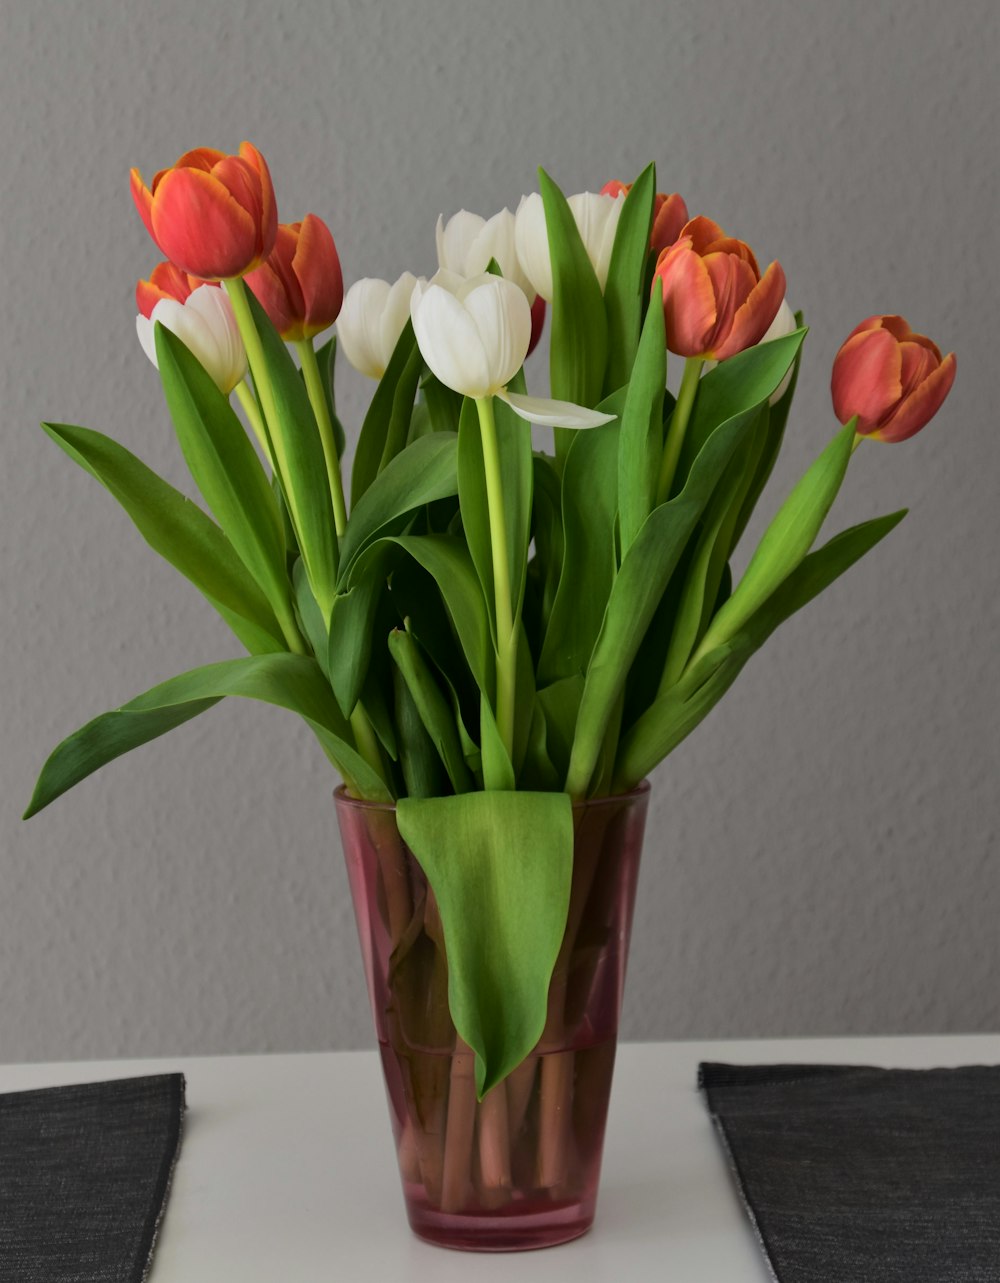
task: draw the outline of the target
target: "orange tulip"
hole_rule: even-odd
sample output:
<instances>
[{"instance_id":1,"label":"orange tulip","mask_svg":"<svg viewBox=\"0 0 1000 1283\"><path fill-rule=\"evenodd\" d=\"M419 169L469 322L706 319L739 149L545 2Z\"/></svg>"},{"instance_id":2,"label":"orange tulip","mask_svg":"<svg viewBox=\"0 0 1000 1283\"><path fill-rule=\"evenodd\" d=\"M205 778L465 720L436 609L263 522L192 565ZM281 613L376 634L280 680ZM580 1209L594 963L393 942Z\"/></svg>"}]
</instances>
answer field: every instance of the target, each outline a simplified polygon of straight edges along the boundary
<instances>
[{"instance_id":1,"label":"orange tulip","mask_svg":"<svg viewBox=\"0 0 1000 1283\"><path fill-rule=\"evenodd\" d=\"M654 200L654 214L649 245L650 251L658 253L675 243L688 219L688 210L685 202L679 194L657 193ZM616 180L611 180L601 189L601 194L615 196L629 193L632 185Z\"/></svg>"},{"instance_id":2,"label":"orange tulip","mask_svg":"<svg viewBox=\"0 0 1000 1283\"><path fill-rule=\"evenodd\" d=\"M913 436L936 414L954 382L957 364L954 352L942 359L940 350L930 339L911 330L907 321L899 315L871 316L856 327L838 351L833 367L831 389L836 416L843 424L856 415L858 434L893 444Z\"/></svg>"},{"instance_id":3,"label":"orange tulip","mask_svg":"<svg viewBox=\"0 0 1000 1283\"><path fill-rule=\"evenodd\" d=\"M774 320L785 294L785 275L779 263L773 262L762 277L753 252L745 242L726 236L717 223L701 215L686 223L676 243L662 251L655 269L654 291L662 285L668 350L680 355L721 361L759 342Z\"/></svg>"},{"instance_id":4,"label":"orange tulip","mask_svg":"<svg viewBox=\"0 0 1000 1283\"><path fill-rule=\"evenodd\" d=\"M205 282L184 272L174 264L168 261L163 261L154 268L149 278L137 282L136 291L136 301L139 314L148 318L158 302L165 298L169 298L181 303L185 302L192 292Z\"/></svg>"},{"instance_id":5,"label":"orange tulip","mask_svg":"<svg viewBox=\"0 0 1000 1283\"><path fill-rule=\"evenodd\" d=\"M325 223L315 215L308 214L301 222L279 225L274 248L266 261L246 276L246 283L255 294L283 339L290 342L310 339L333 324L340 311L344 294L342 272L333 237Z\"/></svg>"},{"instance_id":6,"label":"orange tulip","mask_svg":"<svg viewBox=\"0 0 1000 1283\"><path fill-rule=\"evenodd\" d=\"M131 191L137 208L151 236L167 258L185 272L207 281L239 277L252 270L269 255L275 243L277 216L273 187L265 160L251 144L243 142L236 157L208 148L198 148L184 154L173 166L156 174L148 189L136 168L131 170Z\"/></svg>"}]
</instances>

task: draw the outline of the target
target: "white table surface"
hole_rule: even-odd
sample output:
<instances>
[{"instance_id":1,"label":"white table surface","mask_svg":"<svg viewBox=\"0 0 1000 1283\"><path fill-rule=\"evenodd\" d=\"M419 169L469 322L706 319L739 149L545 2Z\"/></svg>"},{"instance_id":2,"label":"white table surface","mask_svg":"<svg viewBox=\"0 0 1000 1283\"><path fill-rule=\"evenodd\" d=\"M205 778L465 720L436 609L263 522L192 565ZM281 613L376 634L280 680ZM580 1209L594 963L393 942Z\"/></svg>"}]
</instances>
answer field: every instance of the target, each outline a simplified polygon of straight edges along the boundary
<instances>
[{"instance_id":1,"label":"white table surface","mask_svg":"<svg viewBox=\"0 0 1000 1283\"><path fill-rule=\"evenodd\" d=\"M1000 1034L971 1036L624 1044L619 1050L595 1227L585 1238L553 1249L513 1255L471 1255L427 1246L411 1235L405 1217L379 1066L374 1052L357 1052L0 1066L0 1091L181 1070L188 1077L185 1134L149 1283L429 1283L498 1283L641 1283L766 1283L768 1276L695 1083L698 1062L831 1062L920 1067L1000 1062Z\"/></svg>"}]
</instances>

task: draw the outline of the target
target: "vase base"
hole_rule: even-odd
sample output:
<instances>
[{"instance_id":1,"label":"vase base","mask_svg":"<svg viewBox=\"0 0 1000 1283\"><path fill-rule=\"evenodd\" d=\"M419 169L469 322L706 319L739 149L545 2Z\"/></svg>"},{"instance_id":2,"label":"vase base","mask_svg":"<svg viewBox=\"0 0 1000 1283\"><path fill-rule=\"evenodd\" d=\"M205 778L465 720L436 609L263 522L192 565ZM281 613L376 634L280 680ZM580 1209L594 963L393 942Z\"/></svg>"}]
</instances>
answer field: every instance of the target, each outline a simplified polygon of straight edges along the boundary
<instances>
[{"instance_id":1,"label":"vase base","mask_svg":"<svg viewBox=\"0 0 1000 1283\"><path fill-rule=\"evenodd\" d=\"M559 1245L580 1237L590 1230L594 1217L593 1209L585 1209L577 1204L523 1213L514 1212L499 1215L495 1213L451 1215L424 1208L409 1206L408 1211L411 1228L417 1237L433 1245L459 1251L496 1253L538 1250Z\"/></svg>"}]
</instances>

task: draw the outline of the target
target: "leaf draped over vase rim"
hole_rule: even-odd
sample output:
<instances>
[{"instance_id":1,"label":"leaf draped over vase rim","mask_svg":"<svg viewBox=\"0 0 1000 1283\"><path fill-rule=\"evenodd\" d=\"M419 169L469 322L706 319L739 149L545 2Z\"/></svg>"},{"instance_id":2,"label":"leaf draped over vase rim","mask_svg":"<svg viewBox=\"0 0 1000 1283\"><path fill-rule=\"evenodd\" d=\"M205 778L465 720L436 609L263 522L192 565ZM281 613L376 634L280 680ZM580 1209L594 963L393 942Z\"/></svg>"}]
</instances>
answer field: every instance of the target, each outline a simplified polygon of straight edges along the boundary
<instances>
[{"instance_id":1,"label":"leaf draped over vase rim","mask_svg":"<svg viewBox=\"0 0 1000 1283\"><path fill-rule=\"evenodd\" d=\"M879 516L816 542L860 442L911 438L941 406L955 377L955 360L897 315L866 319L846 339L833 370L833 402L842 427L825 441L807 426L815 460L785 498L767 499L771 517L741 577L730 564L770 477L785 434L807 330L785 300L785 274L776 260L762 273L751 246L657 187L656 169L567 198L544 170L537 190L490 218L461 209L427 233L439 270L381 281L349 263L347 293L332 228L313 213L280 224L269 167L247 142L235 154L197 147L147 183L132 170L132 198L164 261L139 282L137 330L162 382L174 433L202 502L192 502L122 446L93 429L46 422L48 436L117 498L147 543L198 589L248 652L166 680L70 734L44 764L26 815L39 811L102 765L236 696L268 702L303 718L352 797L397 807L399 830L426 874L449 948L451 1019L474 1060L477 1096L485 1100L530 1054L547 1020L552 972L565 934L573 865L573 803L629 793L702 721L773 631L875 546L905 514ZM353 466L344 483L345 434L333 390L337 350L375 385L362 423L352 426ZM548 395L532 349L543 318L548 328ZM551 449L533 441L531 426L552 428ZM668 386L668 350L684 358L680 369Z\"/></svg>"}]
</instances>

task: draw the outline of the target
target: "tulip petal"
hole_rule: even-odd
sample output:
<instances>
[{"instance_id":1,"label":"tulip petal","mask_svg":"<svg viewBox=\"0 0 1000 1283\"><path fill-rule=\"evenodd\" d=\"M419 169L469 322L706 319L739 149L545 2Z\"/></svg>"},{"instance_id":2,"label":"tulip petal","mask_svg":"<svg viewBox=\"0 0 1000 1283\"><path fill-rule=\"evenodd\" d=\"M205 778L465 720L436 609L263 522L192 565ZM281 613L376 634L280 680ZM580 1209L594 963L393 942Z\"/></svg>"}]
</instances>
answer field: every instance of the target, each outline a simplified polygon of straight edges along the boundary
<instances>
[{"instance_id":1,"label":"tulip petal","mask_svg":"<svg viewBox=\"0 0 1000 1283\"><path fill-rule=\"evenodd\" d=\"M465 294L462 303L476 325L489 365L490 391L505 386L523 365L531 339L531 310L526 297L519 287L501 277L487 276L479 286Z\"/></svg>"},{"instance_id":2,"label":"tulip petal","mask_svg":"<svg viewBox=\"0 0 1000 1283\"><path fill-rule=\"evenodd\" d=\"M217 279L240 274L255 257L257 250L257 232L253 219L220 182L199 170L189 169L167 171L159 186L152 210L153 237L166 256L190 274L209 279Z\"/></svg>"},{"instance_id":3,"label":"tulip petal","mask_svg":"<svg viewBox=\"0 0 1000 1283\"><path fill-rule=\"evenodd\" d=\"M519 262L536 293L548 302L552 302L554 288L543 201L539 193L533 193L522 198L515 215L515 244Z\"/></svg>"},{"instance_id":4,"label":"tulip petal","mask_svg":"<svg viewBox=\"0 0 1000 1283\"><path fill-rule=\"evenodd\" d=\"M333 236L323 219L308 213L297 228L297 243L291 266L304 301L305 337L311 337L325 329L335 321L343 302L343 281L341 267Z\"/></svg>"},{"instance_id":5,"label":"tulip petal","mask_svg":"<svg viewBox=\"0 0 1000 1283\"><path fill-rule=\"evenodd\" d=\"M153 321L140 313L136 318L137 335L145 353L154 366L158 369L158 361L155 346L155 339Z\"/></svg>"},{"instance_id":6,"label":"tulip petal","mask_svg":"<svg viewBox=\"0 0 1000 1283\"><path fill-rule=\"evenodd\" d=\"M902 400L898 408L874 431L869 434L872 438L889 443L897 443L915 435L937 412L951 389L957 369L956 355L952 352L942 362L920 385L916 390Z\"/></svg>"},{"instance_id":7,"label":"tulip petal","mask_svg":"<svg viewBox=\"0 0 1000 1283\"><path fill-rule=\"evenodd\" d=\"M145 186L138 169L133 167L130 172L130 189L136 207L150 236L155 240L152 219L152 192Z\"/></svg>"},{"instance_id":8,"label":"tulip petal","mask_svg":"<svg viewBox=\"0 0 1000 1283\"><path fill-rule=\"evenodd\" d=\"M411 317L418 345L426 363L439 381L463 395L477 398L492 394L490 362L476 323L461 301L442 286L418 282L411 297Z\"/></svg>"},{"instance_id":9,"label":"tulip petal","mask_svg":"<svg viewBox=\"0 0 1000 1283\"><path fill-rule=\"evenodd\" d=\"M710 275L704 260L693 251L690 240L684 237L659 257L656 272L662 283L667 345L670 351L686 357L706 355L706 345L715 325L716 315L715 296Z\"/></svg>"},{"instance_id":10,"label":"tulip petal","mask_svg":"<svg viewBox=\"0 0 1000 1283\"><path fill-rule=\"evenodd\" d=\"M835 414L840 422L845 423L856 414L859 433L865 435L871 432L881 418L899 401L901 394L901 360L900 345L891 333L883 329L868 329L855 333L844 342L834 361L831 383L831 390Z\"/></svg>"},{"instance_id":11,"label":"tulip petal","mask_svg":"<svg viewBox=\"0 0 1000 1283\"><path fill-rule=\"evenodd\" d=\"M239 156L256 171L259 177L261 198L260 247L261 257L266 258L270 253L275 240L278 224L278 217L273 185L268 166L262 154L249 142L244 141L240 143Z\"/></svg>"},{"instance_id":12,"label":"tulip petal","mask_svg":"<svg viewBox=\"0 0 1000 1283\"><path fill-rule=\"evenodd\" d=\"M363 278L353 284L347 292L337 322L338 346L350 364L366 377L380 379L388 363L382 359L381 329L390 293L389 282L376 278ZM407 317L409 314L409 300L407 299Z\"/></svg>"},{"instance_id":13,"label":"tulip petal","mask_svg":"<svg viewBox=\"0 0 1000 1283\"><path fill-rule=\"evenodd\" d=\"M445 223L440 215L436 227L436 244L439 267L464 275L472 274L468 264L469 252L473 243L485 224L485 218L466 210L460 210ZM488 257L485 263L474 271L484 271L489 261Z\"/></svg>"},{"instance_id":14,"label":"tulip petal","mask_svg":"<svg viewBox=\"0 0 1000 1283\"><path fill-rule=\"evenodd\" d=\"M712 354L719 360L723 360L757 343L775 319L786 289L785 274L780 264L776 261L770 265L765 273L736 312L728 335Z\"/></svg>"},{"instance_id":15,"label":"tulip petal","mask_svg":"<svg viewBox=\"0 0 1000 1283\"><path fill-rule=\"evenodd\" d=\"M680 194L674 193L669 195L657 194L655 212L650 238L650 251L658 253L676 242L681 234L682 229L688 220L688 212L686 204Z\"/></svg>"},{"instance_id":16,"label":"tulip petal","mask_svg":"<svg viewBox=\"0 0 1000 1283\"><path fill-rule=\"evenodd\" d=\"M495 395L506 403L521 417L534 424L544 426L584 429L600 426L614 420L617 416L586 408L571 402L513 393L501 388Z\"/></svg>"}]
</instances>

